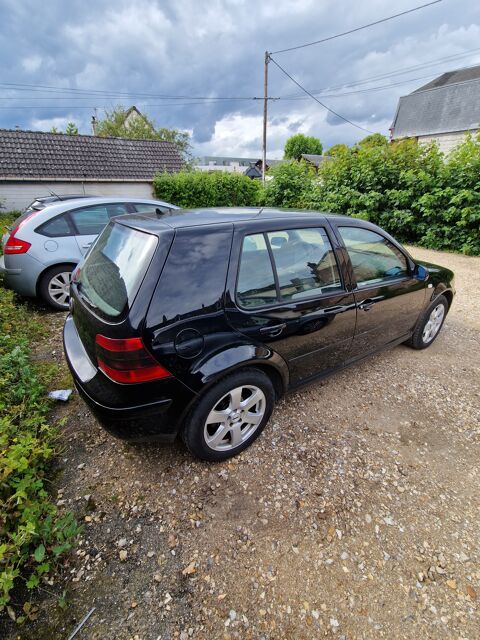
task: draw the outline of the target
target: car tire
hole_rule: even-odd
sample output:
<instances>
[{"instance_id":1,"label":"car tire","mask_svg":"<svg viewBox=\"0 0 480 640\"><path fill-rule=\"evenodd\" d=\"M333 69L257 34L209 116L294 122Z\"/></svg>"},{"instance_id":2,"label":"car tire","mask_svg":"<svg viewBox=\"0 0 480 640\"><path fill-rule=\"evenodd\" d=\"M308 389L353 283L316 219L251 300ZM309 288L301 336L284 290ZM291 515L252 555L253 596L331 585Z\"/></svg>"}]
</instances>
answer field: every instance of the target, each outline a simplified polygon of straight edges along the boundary
<instances>
[{"instance_id":1,"label":"car tire","mask_svg":"<svg viewBox=\"0 0 480 640\"><path fill-rule=\"evenodd\" d=\"M237 372L220 380L200 396L186 419L182 433L183 440L188 450L196 457L208 461L223 461L238 454L252 444L264 429L272 413L275 402L275 391L271 380L265 373L253 368L248 368Z\"/></svg>"},{"instance_id":2,"label":"car tire","mask_svg":"<svg viewBox=\"0 0 480 640\"><path fill-rule=\"evenodd\" d=\"M417 323L413 334L406 344L411 347L418 350L424 349L430 346L436 339L442 327L449 308L448 302L444 295L440 295L430 304Z\"/></svg>"},{"instance_id":3,"label":"car tire","mask_svg":"<svg viewBox=\"0 0 480 640\"><path fill-rule=\"evenodd\" d=\"M67 264L62 264L51 268L44 272L40 280L38 290L41 297L48 305L55 309L65 311L69 310L69 285L71 274L75 265Z\"/></svg>"}]
</instances>

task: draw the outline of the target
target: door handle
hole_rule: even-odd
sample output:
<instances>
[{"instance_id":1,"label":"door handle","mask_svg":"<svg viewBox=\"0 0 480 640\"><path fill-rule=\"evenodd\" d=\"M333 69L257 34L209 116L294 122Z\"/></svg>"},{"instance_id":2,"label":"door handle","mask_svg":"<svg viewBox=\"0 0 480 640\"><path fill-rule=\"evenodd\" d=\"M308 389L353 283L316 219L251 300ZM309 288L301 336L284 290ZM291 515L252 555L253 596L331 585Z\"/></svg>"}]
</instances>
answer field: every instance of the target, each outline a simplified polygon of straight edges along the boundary
<instances>
[{"instance_id":1,"label":"door handle","mask_svg":"<svg viewBox=\"0 0 480 640\"><path fill-rule=\"evenodd\" d=\"M267 335L271 337L275 337L281 334L282 332L286 327L286 323L282 323L277 325L264 327L260 328L260 333L263 335Z\"/></svg>"},{"instance_id":2,"label":"door handle","mask_svg":"<svg viewBox=\"0 0 480 640\"><path fill-rule=\"evenodd\" d=\"M376 302L372 299L368 298L361 302L358 306L361 309L365 311L369 311L373 306Z\"/></svg>"},{"instance_id":3,"label":"door handle","mask_svg":"<svg viewBox=\"0 0 480 640\"><path fill-rule=\"evenodd\" d=\"M87 249L91 247L92 243L87 243L89 244L82 245L82 248Z\"/></svg>"}]
</instances>

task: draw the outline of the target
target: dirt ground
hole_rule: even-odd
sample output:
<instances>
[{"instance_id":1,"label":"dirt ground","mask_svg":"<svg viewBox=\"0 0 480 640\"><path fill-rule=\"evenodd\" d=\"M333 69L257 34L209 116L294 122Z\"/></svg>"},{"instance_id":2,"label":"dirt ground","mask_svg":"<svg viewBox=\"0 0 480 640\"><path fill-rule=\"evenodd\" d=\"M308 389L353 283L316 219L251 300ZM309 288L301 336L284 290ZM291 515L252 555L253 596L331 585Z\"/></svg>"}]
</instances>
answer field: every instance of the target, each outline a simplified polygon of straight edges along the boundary
<instances>
[{"instance_id":1,"label":"dirt ground","mask_svg":"<svg viewBox=\"0 0 480 640\"><path fill-rule=\"evenodd\" d=\"M86 640L247 639L384 638L473 640L480 637L478 610L480 595L480 259L412 248L413 256L449 266L456 272L457 296L438 341L421 353L403 346L376 356L281 401L260 440L233 461L212 465L193 460L181 446L132 446L115 440L99 428L76 394L58 413L67 416L58 501L78 513L85 526L78 548L66 567L64 578L48 588L56 594L68 585L68 608L61 610L53 597L45 596L36 625L19 629L7 625L5 638L66 639L93 606L95 610L76 638ZM45 357L60 357L62 315L51 314L52 337L45 347Z\"/></svg>"}]
</instances>

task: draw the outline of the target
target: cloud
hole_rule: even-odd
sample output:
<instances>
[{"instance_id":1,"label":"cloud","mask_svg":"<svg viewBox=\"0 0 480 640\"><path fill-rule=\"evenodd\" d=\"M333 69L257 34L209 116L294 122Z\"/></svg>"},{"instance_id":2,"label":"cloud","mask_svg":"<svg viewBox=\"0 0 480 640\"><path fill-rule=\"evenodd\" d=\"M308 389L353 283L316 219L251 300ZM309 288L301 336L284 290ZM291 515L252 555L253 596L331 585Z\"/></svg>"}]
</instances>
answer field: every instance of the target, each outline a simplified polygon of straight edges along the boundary
<instances>
[{"instance_id":1,"label":"cloud","mask_svg":"<svg viewBox=\"0 0 480 640\"><path fill-rule=\"evenodd\" d=\"M99 0L87 11L83 0L53 0L39 5L38 0L3 0L0 7L0 76L4 83L19 83L95 90L94 95L69 95L46 90L2 88L0 103L0 127L51 128L53 122L75 120L82 132L89 133L92 109L134 104L161 125L192 131L195 153L227 155L261 155L262 102L253 100L229 100L187 105L185 96L208 97L262 97L264 50L274 51L343 31L412 7L411 0L401 0L388 7L383 0L365 0L361 4L345 0L265 0L254 5L248 0L135 0ZM274 56L283 67L309 90L321 90L323 103L367 129L387 133L399 96L411 91L443 71L480 62L480 53L352 87L351 83L480 47L480 6L475 0L464 0L461 12L455 4L446 2L327 43ZM269 102L268 156L281 157L285 139L297 131L320 137L326 147L337 142L352 143L367 134L336 118L305 95L271 63L269 67L269 92L272 97L289 96L294 99ZM134 95L113 96L107 91ZM370 90L389 83L390 87ZM171 101L162 96L177 96Z\"/></svg>"}]
</instances>

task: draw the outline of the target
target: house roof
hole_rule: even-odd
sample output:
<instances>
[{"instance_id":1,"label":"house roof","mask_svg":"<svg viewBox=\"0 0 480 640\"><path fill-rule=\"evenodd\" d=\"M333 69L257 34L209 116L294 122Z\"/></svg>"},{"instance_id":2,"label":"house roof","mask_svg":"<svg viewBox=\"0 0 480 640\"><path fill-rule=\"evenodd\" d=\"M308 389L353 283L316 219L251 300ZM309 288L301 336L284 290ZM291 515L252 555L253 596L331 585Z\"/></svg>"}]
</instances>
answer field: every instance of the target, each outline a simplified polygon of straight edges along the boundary
<instances>
[{"instance_id":1,"label":"house roof","mask_svg":"<svg viewBox=\"0 0 480 640\"><path fill-rule=\"evenodd\" d=\"M414 93L425 90L472 80L480 78L480 65L469 67L446 72L428 83L418 88Z\"/></svg>"},{"instance_id":2,"label":"house roof","mask_svg":"<svg viewBox=\"0 0 480 640\"><path fill-rule=\"evenodd\" d=\"M150 181L158 171L176 172L183 168L184 163L174 143L164 141L115 138L107 138L85 135L70 135L55 133L24 131L0 130L0 179L42 180L53 179L80 180L141 180Z\"/></svg>"},{"instance_id":3,"label":"house roof","mask_svg":"<svg viewBox=\"0 0 480 640\"><path fill-rule=\"evenodd\" d=\"M316 154L302 154L302 158L309 162L317 167L318 167L323 163L332 160L331 156Z\"/></svg>"},{"instance_id":4,"label":"house roof","mask_svg":"<svg viewBox=\"0 0 480 640\"><path fill-rule=\"evenodd\" d=\"M392 139L425 135L476 130L480 128L480 66L447 73L410 94L400 98L392 128ZM462 77L463 81L455 81Z\"/></svg>"}]
</instances>

